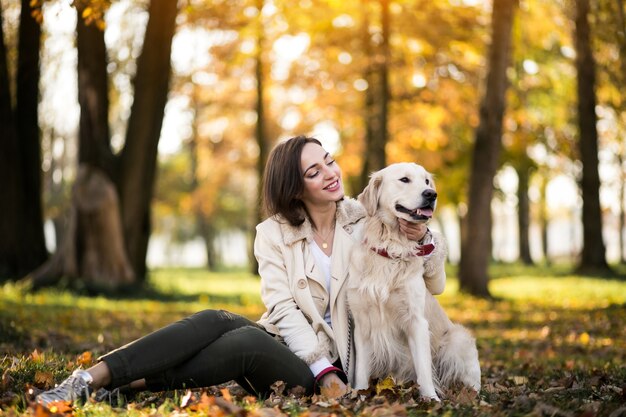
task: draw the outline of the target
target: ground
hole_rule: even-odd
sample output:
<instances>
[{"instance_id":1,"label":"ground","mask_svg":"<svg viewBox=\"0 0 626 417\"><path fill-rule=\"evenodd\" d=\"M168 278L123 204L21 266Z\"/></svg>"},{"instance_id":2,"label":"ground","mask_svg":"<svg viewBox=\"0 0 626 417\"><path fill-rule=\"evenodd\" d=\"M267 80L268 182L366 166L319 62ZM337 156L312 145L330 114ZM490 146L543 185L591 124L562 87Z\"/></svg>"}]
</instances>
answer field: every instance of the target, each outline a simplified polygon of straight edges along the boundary
<instances>
[{"instance_id":1,"label":"ground","mask_svg":"<svg viewBox=\"0 0 626 417\"><path fill-rule=\"evenodd\" d=\"M482 391L476 396L461 388L455 389L439 404L420 401L415 386L399 387L383 380L366 392L353 392L337 401L322 396L307 397L285 391L279 383L273 395L265 399L251 398L233 383L194 392L144 393L127 398L127 402L110 404L91 402L81 407L68 407L63 404L51 409L37 408L31 402L34 394L59 382L78 365L88 366L97 356L163 325L205 308L223 308L257 319L262 312L258 279L245 273L210 273L200 270L156 270L151 275L149 289L125 298L90 297L73 291L56 289L30 293L14 283L0 287L0 416L143 416L224 416L304 416L333 415L360 416L481 415L586 416L626 416L626 280L611 280L570 275L569 268L527 268L516 266L496 265L491 268L490 289L496 300L483 300L460 294L453 269L445 292L439 299L452 319L471 329L477 339L482 371Z\"/></svg>"}]
</instances>

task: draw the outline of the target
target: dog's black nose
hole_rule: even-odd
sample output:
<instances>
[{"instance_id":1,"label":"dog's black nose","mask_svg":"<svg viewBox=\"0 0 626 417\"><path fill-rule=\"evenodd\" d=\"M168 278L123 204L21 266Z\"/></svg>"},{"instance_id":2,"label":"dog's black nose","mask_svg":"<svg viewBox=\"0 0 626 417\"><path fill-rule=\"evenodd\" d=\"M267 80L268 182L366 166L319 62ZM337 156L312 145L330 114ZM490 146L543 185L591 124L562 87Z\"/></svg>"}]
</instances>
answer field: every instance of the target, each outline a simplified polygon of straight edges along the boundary
<instances>
[{"instance_id":1,"label":"dog's black nose","mask_svg":"<svg viewBox=\"0 0 626 417\"><path fill-rule=\"evenodd\" d=\"M434 190L430 189L426 189L428 190L423 191L422 195L427 201L431 202L437 199L437 194Z\"/></svg>"}]
</instances>

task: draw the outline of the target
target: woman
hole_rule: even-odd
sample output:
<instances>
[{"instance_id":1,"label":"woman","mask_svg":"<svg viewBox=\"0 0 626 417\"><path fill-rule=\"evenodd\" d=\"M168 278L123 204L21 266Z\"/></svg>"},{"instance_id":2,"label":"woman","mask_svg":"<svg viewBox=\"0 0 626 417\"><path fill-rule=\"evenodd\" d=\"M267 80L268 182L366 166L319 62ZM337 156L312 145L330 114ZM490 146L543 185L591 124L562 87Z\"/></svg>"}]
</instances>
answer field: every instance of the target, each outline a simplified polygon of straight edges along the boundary
<instances>
[{"instance_id":1,"label":"woman","mask_svg":"<svg viewBox=\"0 0 626 417\"><path fill-rule=\"evenodd\" d=\"M260 265L262 300L268 309L257 323L225 311L206 310L169 325L101 357L96 365L86 370L77 370L57 387L38 395L37 401L46 405L53 401L74 401L98 389L128 386L132 389L157 391L210 386L234 380L252 394L267 396L274 382L281 380L289 387L303 386L308 394L318 388L335 384L343 393L352 374L350 357L354 355L349 328L349 320L343 285L347 279L350 248L359 238L364 211L356 200L344 199L340 168L317 139L298 136L276 145L268 160L263 183L264 206L269 218L257 226L254 253ZM399 227L412 240L425 238L426 226L401 221ZM431 256L431 280L437 280L436 287L443 288L443 256ZM438 251L445 251L444 245L437 245ZM438 235L427 235L438 239Z\"/></svg>"}]
</instances>

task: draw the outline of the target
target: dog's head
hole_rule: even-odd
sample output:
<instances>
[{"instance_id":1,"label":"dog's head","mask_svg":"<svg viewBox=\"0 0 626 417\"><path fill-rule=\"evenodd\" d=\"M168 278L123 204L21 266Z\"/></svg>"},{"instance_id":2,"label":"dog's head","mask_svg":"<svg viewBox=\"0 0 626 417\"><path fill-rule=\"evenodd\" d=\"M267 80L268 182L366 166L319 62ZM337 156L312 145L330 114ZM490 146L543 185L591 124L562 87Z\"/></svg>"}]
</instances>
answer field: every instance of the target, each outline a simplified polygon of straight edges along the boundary
<instances>
[{"instance_id":1,"label":"dog's head","mask_svg":"<svg viewBox=\"0 0 626 417\"><path fill-rule=\"evenodd\" d=\"M392 223L397 218L402 218L412 222L426 222L432 217L436 205L437 195L432 175L421 166L414 163L396 163L372 174L368 185L358 197L369 216L379 215L384 223Z\"/></svg>"}]
</instances>

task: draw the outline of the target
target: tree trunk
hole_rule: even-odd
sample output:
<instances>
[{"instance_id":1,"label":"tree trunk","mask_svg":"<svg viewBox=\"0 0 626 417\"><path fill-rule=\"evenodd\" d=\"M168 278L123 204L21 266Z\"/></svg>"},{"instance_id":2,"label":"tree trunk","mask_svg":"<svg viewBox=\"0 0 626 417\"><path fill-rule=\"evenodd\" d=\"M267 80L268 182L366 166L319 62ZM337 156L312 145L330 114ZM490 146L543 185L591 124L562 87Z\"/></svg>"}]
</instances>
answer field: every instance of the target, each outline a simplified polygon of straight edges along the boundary
<instances>
[{"instance_id":1,"label":"tree trunk","mask_svg":"<svg viewBox=\"0 0 626 417\"><path fill-rule=\"evenodd\" d=\"M624 159L621 154L618 160L620 168L622 169L622 174L620 178L619 191L619 255L619 259L620 263L626 263L626 254L624 250L626 245L624 243L624 222L626 219L626 202L624 202L624 190L626 187L626 173L624 173Z\"/></svg>"},{"instance_id":2,"label":"tree trunk","mask_svg":"<svg viewBox=\"0 0 626 417\"><path fill-rule=\"evenodd\" d=\"M177 2L170 0L151 0L149 8L149 16L142 52L138 59L134 85L134 99L129 120L125 145L121 155L119 174L117 178L117 184L120 191L120 199L124 233L129 259L138 280L143 281L146 276L146 255L151 228L150 219L150 210L156 173L157 153L163 118L168 93L171 68L171 46L176 24Z\"/></svg>"},{"instance_id":3,"label":"tree trunk","mask_svg":"<svg viewBox=\"0 0 626 417\"><path fill-rule=\"evenodd\" d=\"M15 172L21 172L19 153L19 146L13 116L11 93L7 62L7 53L4 41L2 19L2 14L0 10L0 237L0 282L6 279L13 279L18 276L20 239L19 230L21 208L21 189L18 181L15 181Z\"/></svg>"},{"instance_id":4,"label":"tree trunk","mask_svg":"<svg viewBox=\"0 0 626 417\"><path fill-rule=\"evenodd\" d=\"M79 167L72 194L72 204L64 240L51 259L31 274L33 289L56 283L60 277L79 278L88 289L99 292L114 292L134 283L134 274L127 259L124 245L117 193L116 188L107 175L97 168L84 164Z\"/></svg>"},{"instance_id":5,"label":"tree trunk","mask_svg":"<svg viewBox=\"0 0 626 417\"><path fill-rule=\"evenodd\" d=\"M518 0L494 0L492 18L492 42L489 52L489 63L485 94L480 105L480 121L476 133L470 176L467 221L467 236L462 247L459 274L460 286L462 290L478 296L489 296L487 270L489 259L490 236L492 223L491 212L491 202L493 194L493 179L496 173L502 148L502 122L505 109L505 95L508 82L507 77L511 40L512 22Z\"/></svg>"},{"instance_id":6,"label":"tree trunk","mask_svg":"<svg viewBox=\"0 0 626 417\"><path fill-rule=\"evenodd\" d=\"M82 11L80 6L77 11L78 86L79 102L81 109L79 125L79 170L72 192L72 202L63 241L50 260L31 273L28 278L34 288L53 285L63 277L82 281L89 289L112 292L123 288L134 282L134 274L124 249L124 236L120 225L118 197L112 179L115 172L115 157L110 149L108 117L108 86L106 50L103 32L94 25L87 26L81 17Z\"/></svg>"},{"instance_id":7,"label":"tree trunk","mask_svg":"<svg viewBox=\"0 0 626 417\"><path fill-rule=\"evenodd\" d=\"M255 72L256 80L256 106L257 120L255 130L255 137L259 151L256 168L257 168L257 201L260 203L262 196L262 190L263 186L262 181L268 156L270 151L270 145L266 133L265 118L264 89L265 87L263 55L265 41L264 28L262 20L262 9L264 4L264 0L257 0L258 15L256 39L257 43L255 60L256 62ZM253 235L250 239L249 249L250 269L253 274L258 275L258 263L253 252ZM254 217L256 224L260 223L263 219L263 215L260 204L255 204L255 210Z\"/></svg>"},{"instance_id":8,"label":"tree trunk","mask_svg":"<svg viewBox=\"0 0 626 417\"><path fill-rule=\"evenodd\" d=\"M30 0L22 0L20 17L15 120L20 150L21 170L16 172L21 184L22 204L20 227L21 250L20 257L20 274L24 274L41 265L47 259L48 255L45 243L43 224L42 195L42 180L40 134L38 122L39 89L40 71L40 61L39 57L40 49L41 29L39 23L31 16Z\"/></svg>"},{"instance_id":9,"label":"tree trunk","mask_svg":"<svg viewBox=\"0 0 626 417\"><path fill-rule=\"evenodd\" d=\"M115 178L116 167L115 158L110 146L110 135L108 119L109 100L108 93L107 56L104 38L104 32L97 28L95 24L86 25L82 17L82 8L77 8L78 92L78 99L81 110L79 124L79 150L78 154L79 164L87 164L102 171L111 179Z\"/></svg>"},{"instance_id":10,"label":"tree trunk","mask_svg":"<svg viewBox=\"0 0 626 417\"><path fill-rule=\"evenodd\" d=\"M374 55L368 54L371 58L371 69L367 69L369 86L366 91L365 120L366 126L365 151L361 177L360 190L365 187L372 172L382 169L386 166L386 146L388 139L388 115L389 93L389 83L388 76L390 23L389 0L380 0L382 31L382 41L380 46L376 48ZM364 34L367 50L371 50L371 38L367 27L364 27Z\"/></svg>"},{"instance_id":11,"label":"tree trunk","mask_svg":"<svg viewBox=\"0 0 626 417\"><path fill-rule=\"evenodd\" d=\"M518 202L518 228L519 232L518 236L519 240L519 251L520 261L526 265L532 265L533 261L530 252L529 236L530 220L530 207L528 193L530 170L523 162L516 170L518 175L518 188L517 192Z\"/></svg>"},{"instance_id":12,"label":"tree trunk","mask_svg":"<svg viewBox=\"0 0 626 417\"><path fill-rule=\"evenodd\" d=\"M550 265L551 261L549 253L549 244L548 233L549 221L548 217L547 196L547 187L548 179L542 175L541 183L540 188L540 208L539 213L540 220L539 220L541 231L542 249L543 247L544 259L546 265Z\"/></svg>"},{"instance_id":13,"label":"tree trunk","mask_svg":"<svg viewBox=\"0 0 626 417\"><path fill-rule=\"evenodd\" d=\"M610 271L605 256L606 251L602 235L602 213L599 197L600 182L598 168L598 138L596 124L597 123L595 85L595 61L592 53L590 28L588 17L590 11L589 0L576 0L575 36L577 80L578 104L578 120L580 136L579 147L582 164L582 172L581 187L583 202L582 212L583 232L583 245L581 257L577 270L583 273L602 274Z\"/></svg>"}]
</instances>

